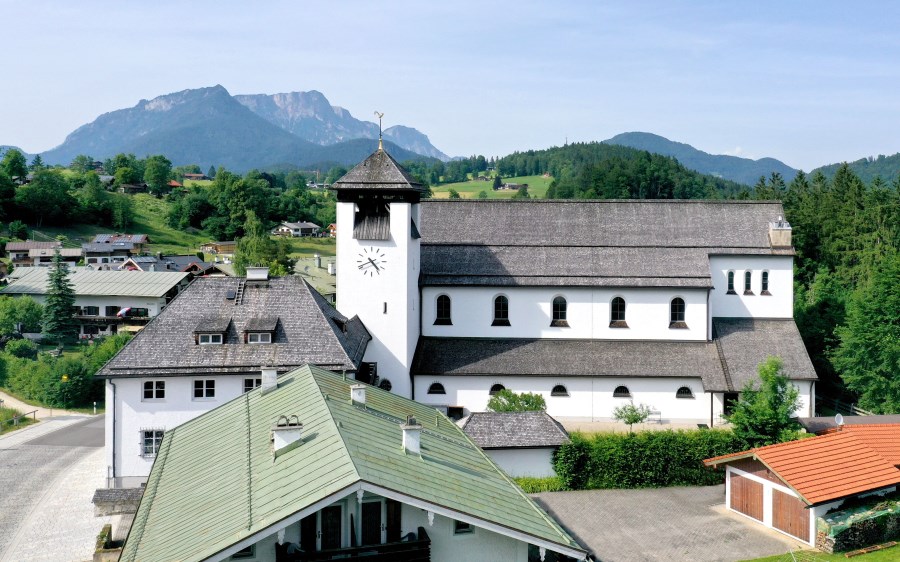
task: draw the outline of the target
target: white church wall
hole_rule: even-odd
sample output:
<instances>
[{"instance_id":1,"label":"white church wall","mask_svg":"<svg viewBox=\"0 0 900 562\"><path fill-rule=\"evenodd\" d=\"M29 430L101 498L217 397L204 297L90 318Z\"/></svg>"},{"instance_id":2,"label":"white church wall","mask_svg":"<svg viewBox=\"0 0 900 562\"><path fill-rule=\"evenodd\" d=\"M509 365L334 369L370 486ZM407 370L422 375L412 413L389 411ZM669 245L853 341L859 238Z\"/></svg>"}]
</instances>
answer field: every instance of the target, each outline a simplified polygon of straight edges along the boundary
<instances>
[{"instance_id":1,"label":"white church wall","mask_svg":"<svg viewBox=\"0 0 900 562\"><path fill-rule=\"evenodd\" d=\"M485 449L484 452L507 474L512 477L551 477L556 475L552 463L552 456L554 448L510 448L506 449Z\"/></svg>"},{"instance_id":2,"label":"white church wall","mask_svg":"<svg viewBox=\"0 0 900 562\"><path fill-rule=\"evenodd\" d=\"M720 317L793 318L793 258L789 256L742 256L720 255L710 257L710 267L714 288L710 295L710 304L711 316ZM762 271L769 271L769 295L762 295ZM751 271L751 295L744 295L745 271ZM735 294L727 294L728 288L727 278L729 271L734 271L734 286Z\"/></svg>"},{"instance_id":3,"label":"white church wall","mask_svg":"<svg viewBox=\"0 0 900 562\"><path fill-rule=\"evenodd\" d=\"M437 406L463 406L467 413L485 411L491 386L498 383L515 392L528 392L542 394L547 404L547 413L557 419L565 421L611 421L613 408L633 401L636 405L642 403L659 412L661 420L685 423L709 423L711 396L704 392L701 379L689 377L652 378L600 377L556 377L486 376L471 375L437 377L415 376L415 397L417 401ZM440 382L444 387L446 395L429 395L427 391L432 382ZM626 386L631 394L631 398L612 397L617 386ZM676 398L676 391L683 386L690 388L695 398ZM552 388L557 385L565 386L570 396L551 396Z\"/></svg>"},{"instance_id":4,"label":"white church wall","mask_svg":"<svg viewBox=\"0 0 900 562\"><path fill-rule=\"evenodd\" d=\"M680 290L670 289L601 289L577 287L425 287L422 291L423 323L422 328L424 336L461 337L583 339L639 339L703 341L707 339L707 291L703 289ZM688 329L670 328L670 302L678 296L686 303L685 318ZM616 296L625 299L627 328L610 328L611 302ZM509 300L509 326L492 326L495 297L505 295ZM567 327L552 327L552 301L559 295L567 300ZM445 294L451 298L451 325L435 325L437 297Z\"/></svg>"},{"instance_id":5,"label":"white church wall","mask_svg":"<svg viewBox=\"0 0 900 562\"><path fill-rule=\"evenodd\" d=\"M154 458L142 456L142 430L169 430L242 394L244 376L230 376L208 377L185 377L118 379L114 381L116 388L115 409L116 477L146 479L152 466ZM143 382L150 380L165 380L165 398L156 400L143 400ZM194 379L215 380L215 398L193 399ZM112 413L107 405L106 428L106 444L113 443L112 432ZM106 404L112 404L112 387L107 381ZM107 447L107 462L111 469L113 463L111 447Z\"/></svg>"}]
</instances>

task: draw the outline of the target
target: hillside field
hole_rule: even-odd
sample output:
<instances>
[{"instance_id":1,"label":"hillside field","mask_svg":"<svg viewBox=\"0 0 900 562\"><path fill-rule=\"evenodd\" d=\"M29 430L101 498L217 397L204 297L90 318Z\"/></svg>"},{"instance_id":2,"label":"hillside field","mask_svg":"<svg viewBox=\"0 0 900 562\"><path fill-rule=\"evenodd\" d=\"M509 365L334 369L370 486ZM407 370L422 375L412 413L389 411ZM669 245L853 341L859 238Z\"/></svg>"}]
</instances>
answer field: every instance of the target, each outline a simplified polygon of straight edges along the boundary
<instances>
[{"instance_id":1,"label":"hillside field","mask_svg":"<svg viewBox=\"0 0 900 562\"><path fill-rule=\"evenodd\" d=\"M445 184L437 186L432 186L433 197L437 199L449 198L449 189L455 189L463 199L475 199L482 190L488 193L488 199L510 199L518 192L514 190L492 190L492 181L480 181L470 180L465 182ZM504 183L528 184L528 191L530 196L536 198L543 198L554 178L539 176L523 176L519 177L503 178Z\"/></svg>"}]
</instances>

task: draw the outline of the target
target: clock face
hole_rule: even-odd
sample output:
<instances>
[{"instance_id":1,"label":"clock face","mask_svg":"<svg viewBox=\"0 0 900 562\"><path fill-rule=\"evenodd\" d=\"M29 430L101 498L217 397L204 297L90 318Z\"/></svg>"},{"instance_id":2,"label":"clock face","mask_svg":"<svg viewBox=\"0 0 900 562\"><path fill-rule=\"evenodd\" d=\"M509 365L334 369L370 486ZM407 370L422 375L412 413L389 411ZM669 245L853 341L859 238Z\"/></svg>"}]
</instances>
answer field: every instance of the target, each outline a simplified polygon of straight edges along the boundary
<instances>
[{"instance_id":1,"label":"clock face","mask_svg":"<svg viewBox=\"0 0 900 562\"><path fill-rule=\"evenodd\" d=\"M385 269L386 264L384 251L378 248L370 247L364 249L358 254L357 263L358 269L366 276L373 277L382 273Z\"/></svg>"}]
</instances>

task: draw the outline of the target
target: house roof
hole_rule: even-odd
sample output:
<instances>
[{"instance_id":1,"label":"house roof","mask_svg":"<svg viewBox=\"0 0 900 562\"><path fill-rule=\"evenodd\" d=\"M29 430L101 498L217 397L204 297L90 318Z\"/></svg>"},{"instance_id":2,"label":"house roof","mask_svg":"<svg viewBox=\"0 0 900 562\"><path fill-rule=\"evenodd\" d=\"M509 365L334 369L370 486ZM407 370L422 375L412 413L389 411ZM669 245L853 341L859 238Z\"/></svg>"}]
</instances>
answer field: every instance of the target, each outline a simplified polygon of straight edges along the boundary
<instances>
[{"instance_id":1,"label":"house roof","mask_svg":"<svg viewBox=\"0 0 900 562\"><path fill-rule=\"evenodd\" d=\"M461 426L464 432L478 445L484 449L499 448L520 448L557 447L569 441L568 434L560 424L545 412L476 412L467 417Z\"/></svg>"},{"instance_id":2,"label":"house roof","mask_svg":"<svg viewBox=\"0 0 900 562\"><path fill-rule=\"evenodd\" d=\"M584 555L584 551L560 526L515 485L455 424L432 408L374 387L366 387L366 406L353 405L349 399L351 380L309 365L279 377L277 389L264 395L258 388L166 432L122 553L121 561L204 560L246 539L271 533L291 517L331 497L349 495L358 490L378 491L448 512L468 515L479 524L487 524L526 535L529 541L563 552ZM281 415L297 414L304 427L300 445L273 458L270 428ZM411 414L423 425L420 457L403 451L401 423Z\"/></svg>"},{"instance_id":3,"label":"house roof","mask_svg":"<svg viewBox=\"0 0 900 562\"><path fill-rule=\"evenodd\" d=\"M42 241L23 241L21 242L8 242L5 246L5 251L9 252L12 251L24 251L34 249L51 249L63 246L60 241L55 241L48 242Z\"/></svg>"},{"instance_id":4,"label":"house roof","mask_svg":"<svg viewBox=\"0 0 900 562\"><path fill-rule=\"evenodd\" d=\"M843 416L843 425L849 425L893 424L900 424L900 414L893 415L869 415ZM798 422L810 433L821 433L827 430L838 428L834 416L822 416L816 417L798 418Z\"/></svg>"},{"instance_id":5,"label":"house roof","mask_svg":"<svg viewBox=\"0 0 900 562\"><path fill-rule=\"evenodd\" d=\"M56 248L52 248L36 249L34 248L29 250L29 257L50 257L54 255L56 251ZM78 257L83 254L83 250L80 248L59 248L60 257Z\"/></svg>"},{"instance_id":6,"label":"house roof","mask_svg":"<svg viewBox=\"0 0 900 562\"><path fill-rule=\"evenodd\" d=\"M424 285L524 285L557 286L562 285L711 288L712 284L709 266L709 255L794 255L791 249L773 248L769 240L769 223L785 213L778 202L671 200L604 200L598 201L540 200L429 200L421 203L422 278Z\"/></svg>"},{"instance_id":7,"label":"house roof","mask_svg":"<svg viewBox=\"0 0 900 562\"><path fill-rule=\"evenodd\" d=\"M753 458L763 463L799 495L810 506L894 485L900 483L900 469L895 465L900 465L900 424L844 426L841 430L810 438L751 449L743 452L706 459L704 463L708 466L723 464L744 458Z\"/></svg>"},{"instance_id":8,"label":"house roof","mask_svg":"<svg viewBox=\"0 0 900 562\"><path fill-rule=\"evenodd\" d=\"M425 192L424 186L416 180L392 157L385 150L379 149L331 185L331 189L338 190L376 190Z\"/></svg>"},{"instance_id":9,"label":"house roof","mask_svg":"<svg viewBox=\"0 0 900 562\"><path fill-rule=\"evenodd\" d=\"M81 244L85 253L107 253L122 250L130 251L134 249L134 245L132 242L122 241L110 241L112 242L90 243Z\"/></svg>"},{"instance_id":10,"label":"house roof","mask_svg":"<svg viewBox=\"0 0 900 562\"><path fill-rule=\"evenodd\" d=\"M138 244L149 243L149 237L145 234L97 234L92 242L97 243L128 242Z\"/></svg>"},{"instance_id":11,"label":"house roof","mask_svg":"<svg viewBox=\"0 0 900 562\"><path fill-rule=\"evenodd\" d=\"M415 354L411 373L417 376L432 375L450 376L463 375L574 376L657 377L700 377L705 390L722 390L727 388L715 346L706 342L593 340L565 339L530 339L500 338L494 339L421 337Z\"/></svg>"},{"instance_id":12,"label":"house roof","mask_svg":"<svg viewBox=\"0 0 900 562\"><path fill-rule=\"evenodd\" d=\"M279 226L284 226L293 229L317 229L320 227L314 223L305 221L299 222L284 222Z\"/></svg>"},{"instance_id":13,"label":"house roof","mask_svg":"<svg viewBox=\"0 0 900 562\"><path fill-rule=\"evenodd\" d=\"M414 357L412 371L414 375L453 376L458 375L588 376L641 377L700 377L705 391L740 391L746 382L758 380L758 366L771 355L781 356L783 363L783 372L792 380L817 380L816 375L793 319L747 319L713 318L718 334L713 341L609 340L421 337Z\"/></svg>"},{"instance_id":14,"label":"house roof","mask_svg":"<svg viewBox=\"0 0 900 562\"><path fill-rule=\"evenodd\" d=\"M108 296L162 297L186 278L189 274L174 272L146 272L90 270L82 269L70 270L69 279L77 296L91 295ZM46 294L49 281L50 268L35 266L0 291L3 294L21 294L42 295Z\"/></svg>"},{"instance_id":15,"label":"house roof","mask_svg":"<svg viewBox=\"0 0 900 562\"><path fill-rule=\"evenodd\" d=\"M371 338L358 317L348 319L339 313L301 278L291 276L270 279L264 284L257 284L233 277L198 277L183 291L105 366L97 373L102 377L186 376L198 373L242 374L259 372L262 365L273 365L284 371L310 363L337 370L356 370ZM273 344L245 344L243 335L248 325L261 317L279 317ZM193 335L204 318L218 318L216 326L228 319L223 344L196 346ZM241 284L244 288L239 304L236 297Z\"/></svg>"},{"instance_id":16,"label":"house roof","mask_svg":"<svg viewBox=\"0 0 900 562\"><path fill-rule=\"evenodd\" d=\"M714 339L719 345L727 367L727 376L730 382L730 390L741 391L746 383L758 381L758 366L770 356L776 355L782 359L784 372L793 380L817 380L817 376L797 327L793 319L713 318Z\"/></svg>"}]
</instances>

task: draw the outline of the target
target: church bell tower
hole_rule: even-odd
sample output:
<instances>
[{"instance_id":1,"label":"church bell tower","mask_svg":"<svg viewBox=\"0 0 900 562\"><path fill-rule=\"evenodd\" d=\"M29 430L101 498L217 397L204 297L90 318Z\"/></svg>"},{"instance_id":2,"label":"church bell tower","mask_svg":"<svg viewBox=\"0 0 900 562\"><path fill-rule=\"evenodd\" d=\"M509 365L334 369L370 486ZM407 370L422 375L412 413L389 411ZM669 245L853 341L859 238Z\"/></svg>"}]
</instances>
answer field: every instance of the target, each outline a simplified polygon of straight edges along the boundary
<instances>
[{"instance_id":1,"label":"church bell tower","mask_svg":"<svg viewBox=\"0 0 900 562\"><path fill-rule=\"evenodd\" d=\"M372 336L363 359L366 365L360 370L359 378L372 382L377 375L377 384L407 398L412 394L410 370L420 331L420 319L418 281L420 268L419 201L425 188L408 174L384 149L380 138L378 150L332 185L337 194L337 273L337 309L347 317L358 316Z\"/></svg>"}]
</instances>

